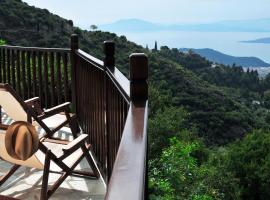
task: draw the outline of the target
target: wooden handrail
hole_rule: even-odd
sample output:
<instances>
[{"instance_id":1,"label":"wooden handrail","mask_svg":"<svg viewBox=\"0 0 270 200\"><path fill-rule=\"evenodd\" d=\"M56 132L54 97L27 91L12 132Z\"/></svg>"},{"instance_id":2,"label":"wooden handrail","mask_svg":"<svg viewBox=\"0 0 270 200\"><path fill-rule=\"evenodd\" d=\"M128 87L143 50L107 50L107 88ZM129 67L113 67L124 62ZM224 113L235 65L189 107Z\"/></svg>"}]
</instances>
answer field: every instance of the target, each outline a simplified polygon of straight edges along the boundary
<instances>
[{"instance_id":1,"label":"wooden handrail","mask_svg":"<svg viewBox=\"0 0 270 200\"><path fill-rule=\"evenodd\" d=\"M148 108L148 101L138 105L131 103L123 134L119 148L113 171L106 196L105 200L141 200L145 198L145 177L147 173L146 165L147 147L147 130Z\"/></svg>"},{"instance_id":2,"label":"wooden handrail","mask_svg":"<svg viewBox=\"0 0 270 200\"><path fill-rule=\"evenodd\" d=\"M108 69L107 72L106 72L108 76L118 89L119 91L126 100L127 101L129 102L130 100L130 87L129 80L116 68L115 68L113 73L112 71Z\"/></svg>"},{"instance_id":3,"label":"wooden handrail","mask_svg":"<svg viewBox=\"0 0 270 200\"><path fill-rule=\"evenodd\" d=\"M4 45L0 46L0 48L2 48L14 50L22 50L27 51L44 52L64 52L69 53L70 51L70 49L68 48L51 48L35 47L30 47L14 46L7 45Z\"/></svg>"},{"instance_id":4,"label":"wooden handrail","mask_svg":"<svg viewBox=\"0 0 270 200\"><path fill-rule=\"evenodd\" d=\"M76 55L90 63L94 66L102 70L104 69L104 66L103 61L102 61L87 53L82 50L78 49L79 50L75 51Z\"/></svg>"},{"instance_id":5,"label":"wooden handrail","mask_svg":"<svg viewBox=\"0 0 270 200\"><path fill-rule=\"evenodd\" d=\"M121 93L125 98L128 102L130 99L130 87L129 80L124 76L120 70L115 67L114 66L114 70L112 71L109 69L108 68L106 72L108 76L112 81ZM76 52L75 50L76 55L88 62L92 64L92 66L96 67L101 70L105 70L104 62L85 52L79 49Z\"/></svg>"},{"instance_id":6,"label":"wooden handrail","mask_svg":"<svg viewBox=\"0 0 270 200\"><path fill-rule=\"evenodd\" d=\"M130 54L130 106L121 140L114 165L105 200L123 200L127 199L132 200L144 200L147 194L145 193L147 186L147 134L148 112L148 59L146 55L141 53Z\"/></svg>"}]
</instances>

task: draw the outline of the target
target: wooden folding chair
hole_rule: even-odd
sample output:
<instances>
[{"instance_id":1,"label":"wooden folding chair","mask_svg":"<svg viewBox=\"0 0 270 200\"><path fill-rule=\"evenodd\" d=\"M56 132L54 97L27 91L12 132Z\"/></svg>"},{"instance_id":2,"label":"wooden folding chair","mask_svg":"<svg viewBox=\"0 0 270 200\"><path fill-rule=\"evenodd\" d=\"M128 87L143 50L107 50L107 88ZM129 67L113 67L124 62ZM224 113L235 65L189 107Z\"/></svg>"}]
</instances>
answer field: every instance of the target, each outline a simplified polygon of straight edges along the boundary
<instances>
[{"instance_id":1,"label":"wooden folding chair","mask_svg":"<svg viewBox=\"0 0 270 200\"><path fill-rule=\"evenodd\" d=\"M35 126L41 126L49 136L49 137L53 137L53 134L59 130L64 126L69 125L72 133L75 138L79 130L76 119L76 115L70 113L69 108L71 104L70 102L66 102L62 104L46 110L41 109L40 101L39 97L35 97L31 99L24 101L9 84L0 84L0 115L1 113L1 106L9 117L16 121L27 121L31 123ZM30 108L34 114L39 120L35 120L33 116L28 114ZM0 128L7 129L7 125L1 123L1 116L0 118Z\"/></svg>"},{"instance_id":2,"label":"wooden folding chair","mask_svg":"<svg viewBox=\"0 0 270 200\"><path fill-rule=\"evenodd\" d=\"M0 104L7 113L16 123L20 120L20 123L35 124L31 122L37 123L45 130L46 134L40 138L37 152L26 160L15 159L8 154L5 144L5 131L8 127L8 125L2 125L0 132L0 156L2 159L14 164L10 171L0 178L0 186L4 184L7 180L20 166L24 166L43 170L43 177L41 193L41 199L45 200L49 198L69 175L76 175L97 178L99 177L99 172L93 158L93 154L90 154L91 149L91 145L86 143L87 134L82 134L77 137L77 133L73 131L74 140L70 142L52 137L55 132L68 123L72 121L68 112L67 111L67 104L45 111L43 115L36 111L35 106L28 103L33 101L24 102L8 84L0 84ZM44 121L44 115L50 116L64 110L65 114L67 120L61 123L57 127L52 129L47 126ZM93 172L76 171L75 168L83 158L86 158ZM62 173L62 175L49 190L48 187L48 178L50 172L55 172Z\"/></svg>"}]
</instances>

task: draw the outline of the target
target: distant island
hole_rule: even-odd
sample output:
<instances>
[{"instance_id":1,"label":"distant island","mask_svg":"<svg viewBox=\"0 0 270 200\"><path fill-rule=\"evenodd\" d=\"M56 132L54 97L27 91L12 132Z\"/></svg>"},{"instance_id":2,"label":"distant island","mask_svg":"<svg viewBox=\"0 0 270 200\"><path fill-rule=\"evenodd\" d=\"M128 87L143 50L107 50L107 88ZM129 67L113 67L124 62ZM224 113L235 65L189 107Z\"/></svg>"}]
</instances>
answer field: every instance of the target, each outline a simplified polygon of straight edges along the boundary
<instances>
[{"instance_id":1,"label":"distant island","mask_svg":"<svg viewBox=\"0 0 270 200\"><path fill-rule=\"evenodd\" d=\"M227 55L218 51L212 49L206 48L202 49L198 49L180 48L182 49L178 49L182 52L187 52L190 50L211 61L215 63L218 63L226 65L233 65L233 64L244 67L270 67L270 64L265 62L262 60L258 58L254 57L238 57Z\"/></svg>"},{"instance_id":2,"label":"distant island","mask_svg":"<svg viewBox=\"0 0 270 200\"><path fill-rule=\"evenodd\" d=\"M120 31L130 31L134 32L136 31L140 32L147 31L196 31L219 32L270 32L270 19L264 19L242 20L235 20L221 21L212 23L198 24L162 24L154 23L139 19L133 18L135 19L124 19L111 23L98 25L99 29L106 31L111 31L115 32Z\"/></svg>"},{"instance_id":3,"label":"distant island","mask_svg":"<svg viewBox=\"0 0 270 200\"><path fill-rule=\"evenodd\" d=\"M270 37L266 38L261 38L253 40L246 41L242 41L240 42L251 43L259 43L270 44Z\"/></svg>"}]
</instances>

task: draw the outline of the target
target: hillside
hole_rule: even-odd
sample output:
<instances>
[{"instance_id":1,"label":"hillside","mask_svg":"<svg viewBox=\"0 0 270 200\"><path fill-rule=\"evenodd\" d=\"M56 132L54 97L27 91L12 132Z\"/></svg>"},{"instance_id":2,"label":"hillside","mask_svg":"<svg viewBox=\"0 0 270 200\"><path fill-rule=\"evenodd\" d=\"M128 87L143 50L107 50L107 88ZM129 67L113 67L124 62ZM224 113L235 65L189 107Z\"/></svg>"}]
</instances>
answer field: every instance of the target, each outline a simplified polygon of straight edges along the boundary
<instances>
[{"instance_id":1,"label":"hillside","mask_svg":"<svg viewBox=\"0 0 270 200\"><path fill-rule=\"evenodd\" d=\"M270 67L270 64L267 63L258 58L254 57L237 57L228 55L212 49L207 48L201 49L193 49L181 48L180 51L183 52L187 52L190 50L211 61L215 63L223 64L224 65L228 65L232 66L233 64L238 66L247 67Z\"/></svg>"}]
</instances>

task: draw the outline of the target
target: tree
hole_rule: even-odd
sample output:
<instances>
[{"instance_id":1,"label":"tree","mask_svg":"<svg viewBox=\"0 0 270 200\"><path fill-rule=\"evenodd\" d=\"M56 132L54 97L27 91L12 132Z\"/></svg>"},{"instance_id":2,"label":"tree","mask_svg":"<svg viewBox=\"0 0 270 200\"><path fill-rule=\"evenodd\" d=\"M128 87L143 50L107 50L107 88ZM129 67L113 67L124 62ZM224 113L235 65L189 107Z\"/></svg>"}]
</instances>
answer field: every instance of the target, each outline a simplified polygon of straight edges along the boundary
<instances>
[{"instance_id":1,"label":"tree","mask_svg":"<svg viewBox=\"0 0 270 200\"><path fill-rule=\"evenodd\" d=\"M183 199L192 200L219 200L223 195L219 193L219 189L215 187L223 184L222 180L218 180L221 182L217 182L216 171L212 168L207 167L207 168L200 167L197 159L193 156L197 151L201 151L202 147L200 141L187 141L179 140L174 137L170 139L170 144L168 148L163 149L161 156L155 160L150 160L149 165L149 189L150 193L149 198L151 200L179 200Z\"/></svg>"},{"instance_id":2,"label":"tree","mask_svg":"<svg viewBox=\"0 0 270 200\"><path fill-rule=\"evenodd\" d=\"M97 30L99 28L97 26L93 24L93 25L90 26L90 29L93 31Z\"/></svg>"},{"instance_id":3,"label":"tree","mask_svg":"<svg viewBox=\"0 0 270 200\"><path fill-rule=\"evenodd\" d=\"M155 43L154 50L157 51L158 49L157 45L157 41L155 41Z\"/></svg>"},{"instance_id":4,"label":"tree","mask_svg":"<svg viewBox=\"0 0 270 200\"><path fill-rule=\"evenodd\" d=\"M68 20L68 24L72 27L73 27L73 21L72 20Z\"/></svg>"},{"instance_id":5,"label":"tree","mask_svg":"<svg viewBox=\"0 0 270 200\"><path fill-rule=\"evenodd\" d=\"M269 130L257 130L246 136L242 141L238 141L230 146L226 159L221 162L225 165L225 171L229 172L234 175L235 178L239 179L242 188L241 190L241 199L251 200L256 199L270 199L269 189L270 187L270 181L269 183L270 173L269 169L270 163L270 134Z\"/></svg>"}]
</instances>

